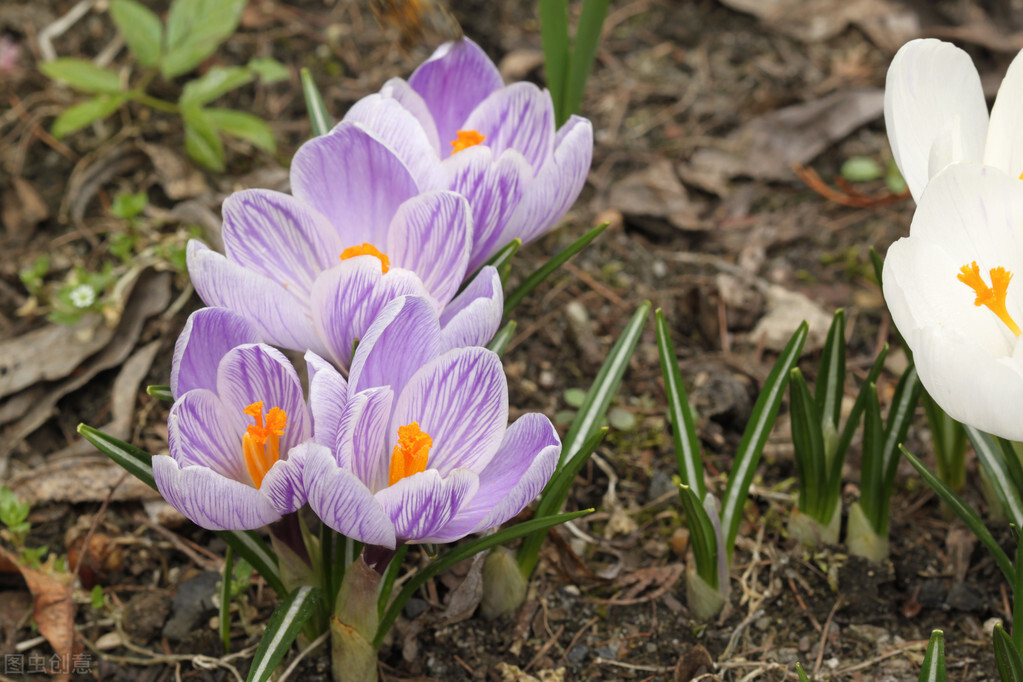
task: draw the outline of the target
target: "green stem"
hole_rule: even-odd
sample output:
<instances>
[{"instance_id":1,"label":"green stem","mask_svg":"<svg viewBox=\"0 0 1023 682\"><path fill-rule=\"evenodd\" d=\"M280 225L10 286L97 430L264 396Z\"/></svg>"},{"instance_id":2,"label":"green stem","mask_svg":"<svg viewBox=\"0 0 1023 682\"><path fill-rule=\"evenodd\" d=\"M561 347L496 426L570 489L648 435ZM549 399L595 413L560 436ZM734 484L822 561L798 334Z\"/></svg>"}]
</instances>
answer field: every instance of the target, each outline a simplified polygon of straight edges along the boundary
<instances>
[{"instance_id":1,"label":"green stem","mask_svg":"<svg viewBox=\"0 0 1023 682\"><path fill-rule=\"evenodd\" d=\"M151 96L140 90L132 90L127 93L130 99L156 110L168 113L179 113L180 109L176 104Z\"/></svg>"}]
</instances>

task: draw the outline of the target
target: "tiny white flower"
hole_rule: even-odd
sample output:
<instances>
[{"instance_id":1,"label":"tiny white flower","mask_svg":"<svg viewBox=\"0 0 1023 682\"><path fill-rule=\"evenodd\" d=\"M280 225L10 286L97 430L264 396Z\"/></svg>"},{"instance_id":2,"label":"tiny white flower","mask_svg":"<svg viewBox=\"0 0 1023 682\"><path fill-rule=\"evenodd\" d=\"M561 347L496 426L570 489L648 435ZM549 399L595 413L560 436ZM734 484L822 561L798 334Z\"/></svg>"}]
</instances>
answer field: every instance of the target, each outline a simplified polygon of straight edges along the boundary
<instances>
[{"instance_id":1,"label":"tiny white flower","mask_svg":"<svg viewBox=\"0 0 1023 682\"><path fill-rule=\"evenodd\" d=\"M70 293L70 300L74 306L81 309L90 307L96 301L96 292L89 284L81 284L74 288Z\"/></svg>"}]
</instances>

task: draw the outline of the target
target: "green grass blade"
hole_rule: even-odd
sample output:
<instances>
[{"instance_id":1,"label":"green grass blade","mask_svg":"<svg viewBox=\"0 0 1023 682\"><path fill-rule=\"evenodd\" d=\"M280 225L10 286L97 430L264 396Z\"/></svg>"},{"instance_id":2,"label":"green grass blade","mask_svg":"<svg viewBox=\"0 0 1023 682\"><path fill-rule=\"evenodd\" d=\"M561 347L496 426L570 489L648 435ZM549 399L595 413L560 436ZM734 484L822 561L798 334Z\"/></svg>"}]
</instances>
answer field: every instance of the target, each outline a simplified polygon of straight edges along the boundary
<instances>
[{"instance_id":1,"label":"green grass blade","mask_svg":"<svg viewBox=\"0 0 1023 682\"><path fill-rule=\"evenodd\" d=\"M989 550L1009 583L1014 585L1016 581L1016 572L1009 558L991 534L977 513L971 508L953 491L943 482L934 475L914 456L904 446L900 446L901 452L917 471L924 480L949 507L969 528L974 534Z\"/></svg>"},{"instance_id":2,"label":"green grass blade","mask_svg":"<svg viewBox=\"0 0 1023 682\"><path fill-rule=\"evenodd\" d=\"M884 525L875 527L879 535L886 536L888 532L890 501L894 486L899 457L898 447L904 442L922 391L922 385L912 363L904 373L897 385L889 411L885 428L885 435L882 453L883 469L883 485L879 502L879 518L876 520Z\"/></svg>"},{"instance_id":3,"label":"green grass blade","mask_svg":"<svg viewBox=\"0 0 1023 682\"><path fill-rule=\"evenodd\" d=\"M580 517L594 511L590 509L539 518L536 518L479 538L459 546L436 558L414 575L390 604L380 621L373 643L373 647L380 648L384 638L410 598L430 579L459 562L492 547Z\"/></svg>"},{"instance_id":4,"label":"green grass blade","mask_svg":"<svg viewBox=\"0 0 1023 682\"><path fill-rule=\"evenodd\" d=\"M774 423L784 395L790 371L797 361L808 332L808 325L804 320L791 337L772 369L754 406L751 416L740 443L727 484L722 505L721 522L726 534L726 544L730 555L738 530L742 511L760 456Z\"/></svg>"},{"instance_id":5,"label":"green grass blade","mask_svg":"<svg viewBox=\"0 0 1023 682\"><path fill-rule=\"evenodd\" d=\"M312 130L314 136L326 135L332 127L332 122L321 94L314 81L308 68L301 68L301 79L302 89Z\"/></svg>"},{"instance_id":6,"label":"green grass blade","mask_svg":"<svg viewBox=\"0 0 1023 682\"><path fill-rule=\"evenodd\" d=\"M1023 659L1015 645L1000 623L994 626L993 638L996 662L1000 678L1004 682L1023 682Z\"/></svg>"},{"instance_id":7,"label":"green grass blade","mask_svg":"<svg viewBox=\"0 0 1023 682\"><path fill-rule=\"evenodd\" d=\"M719 589L718 558L717 538L715 532L713 523L699 498L691 487L680 483L679 490L680 500L690 529L691 545L696 563L697 573L706 583L715 589Z\"/></svg>"},{"instance_id":8,"label":"green grass blade","mask_svg":"<svg viewBox=\"0 0 1023 682\"><path fill-rule=\"evenodd\" d=\"M965 482L965 457L967 437L963 425L946 414L925 389L920 396L923 405L932 437L939 477L955 490L961 490Z\"/></svg>"},{"instance_id":9,"label":"green grass blade","mask_svg":"<svg viewBox=\"0 0 1023 682\"><path fill-rule=\"evenodd\" d=\"M571 114L579 112L586 84L592 68L601 36L604 21L607 15L610 0L583 0L582 10L577 27L572 51L569 60L569 69L563 110L559 115L564 117L559 123L563 123Z\"/></svg>"},{"instance_id":10,"label":"green grass blade","mask_svg":"<svg viewBox=\"0 0 1023 682\"><path fill-rule=\"evenodd\" d=\"M820 419L830 421L837 431L840 420L842 399L844 392L846 357L844 310L838 309L835 314L822 350L814 396Z\"/></svg>"},{"instance_id":11,"label":"green grass blade","mask_svg":"<svg viewBox=\"0 0 1023 682\"><path fill-rule=\"evenodd\" d=\"M796 662L796 671L800 682L810 682L808 677L805 672L800 662Z\"/></svg>"},{"instance_id":12,"label":"green grass blade","mask_svg":"<svg viewBox=\"0 0 1023 682\"><path fill-rule=\"evenodd\" d=\"M229 545L227 549L221 583L219 611L219 631L225 654L230 652L230 612L234 557L233 548Z\"/></svg>"},{"instance_id":13,"label":"green grass blade","mask_svg":"<svg viewBox=\"0 0 1023 682\"><path fill-rule=\"evenodd\" d=\"M174 398L169 385L148 385L145 392L150 396L166 402L174 403Z\"/></svg>"},{"instance_id":14,"label":"green grass blade","mask_svg":"<svg viewBox=\"0 0 1023 682\"><path fill-rule=\"evenodd\" d=\"M852 409L843 428L836 447L835 458L833 462L832 477L840 478L842 465L849 447L857 429L865 407L868 396L868 388L871 384L875 384L883 368L889 347L885 344L868 373L858 393Z\"/></svg>"},{"instance_id":15,"label":"green grass blade","mask_svg":"<svg viewBox=\"0 0 1023 682\"><path fill-rule=\"evenodd\" d=\"M1018 527L1023 527L1023 492L1016 484L1010 471L1002 449L994 437L969 426L964 426L965 432L1003 508L1009 516L1011 522Z\"/></svg>"},{"instance_id":16,"label":"green grass blade","mask_svg":"<svg viewBox=\"0 0 1023 682\"><path fill-rule=\"evenodd\" d=\"M276 558L263 540L253 531L213 531L240 556L246 560L266 581L269 587L282 597L289 593L280 576Z\"/></svg>"},{"instance_id":17,"label":"green grass blade","mask_svg":"<svg viewBox=\"0 0 1023 682\"><path fill-rule=\"evenodd\" d=\"M564 108L570 44L568 29L568 9L567 0L539 0L539 13L541 38L544 57L547 86L551 93L555 107L556 119L558 128L567 119L568 113Z\"/></svg>"},{"instance_id":18,"label":"green grass blade","mask_svg":"<svg viewBox=\"0 0 1023 682\"><path fill-rule=\"evenodd\" d=\"M270 678L307 621L313 616L322 593L317 587L303 586L288 595L272 614L257 649L246 682L264 682Z\"/></svg>"},{"instance_id":19,"label":"green grass blade","mask_svg":"<svg viewBox=\"0 0 1023 682\"><path fill-rule=\"evenodd\" d=\"M946 682L947 678L944 651L944 639L942 630L934 630L931 634L918 682Z\"/></svg>"},{"instance_id":20,"label":"green grass blade","mask_svg":"<svg viewBox=\"0 0 1023 682\"><path fill-rule=\"evenodd\" d=\"M152 456L147 452L85 424L78 424L77 432L103 453L142 482L155 490L157 489L151 465Z\"/></svg>"},{"instance_id":21,"label":"green grass blade","mask_svg":"<svg viewBox=\"0 0 1023 682\"><path fill-rule=\"evenodd\" d=\"M528 295L542 282L570 258L584 248L610 225L606 222L588 231L570 245L554 256L534 272L505 299L504 315L506 316Z\"/></svg>"},{"instance_id":22,"label":"green grass blade","mask_svg":"<svg viewBox=\"0 0 1023 682\"><path fill-rule=\"evenodd\" d=\"M1015 555L1016 580L1013 585L1013 617L1012 640L1017 651L1023 651L1023 540L1019 533L1019 527L1014 527L1014 534L1017 545Z\"/></svg>"},{"instance_id":23,"label":"green grass blade","mask_svg":"<svg viewBox=\"0 0 1023 682\"><path fill-rule=\"evenodd\" d=\"M877 528L880 504L879 499L883 485L883 455L884 429L875 384L868 384L867 389L867 397L864 421L864 429L861 466L860 506L873 528Z\"/></svg>"},{"instance_id":24,"label":"green grass blade","mask_svg":"<svg viewBox=\"0 0 1023 682\"><path fill-rule=\"evenodd\" d=\"M510 320L500 329L487 346L487 348L499 355L503 355L504 352L512 338L516 329L517 324L514 320Z\"/></svg>"},{"instance_id":25,"label":"green grass blade","mask_svg":"<svg viewBox=\"0 0 1023 682\"><path fill-rule=\"evenodd\" d=\"M698 499L702 499L706 492L700 448L694 420L679 368L675 349L667 322L661 309L654 312L660 362L667 396L669 413L673 427L673 436L679 475L685 485L692 489Z\"/></svg>"},{"instance_id":26,"label":"green grass blade","mask_svg":"<svg viewBox=\"0 0 1023 682\"><path fill-rule=\"evenodd\" d=\"M822 516L832 513L830 509L825 511L823 502L832 498L826 489L827 481L827 461L818 405L811 394L799 368L793 368L790 372L790 399L791 437L796 460L799 496L798 506L800 510L825 525L829 519L825 520ZM833 500L831 504L833 510L834 504Z\"/></svg>"},{"instance_id":27,"label":"green grass blade","mask_svg":"<svg viewBox=\"0 0 1023 682\"><path fill-rule=\"evenodd\" d=\"M400 570L409 546L408 544L403 544L398 549L396 553L387 566L382 577L378 605L378 617L382 617L389 602L394 583Z\"/></svg>"}]
</instances>

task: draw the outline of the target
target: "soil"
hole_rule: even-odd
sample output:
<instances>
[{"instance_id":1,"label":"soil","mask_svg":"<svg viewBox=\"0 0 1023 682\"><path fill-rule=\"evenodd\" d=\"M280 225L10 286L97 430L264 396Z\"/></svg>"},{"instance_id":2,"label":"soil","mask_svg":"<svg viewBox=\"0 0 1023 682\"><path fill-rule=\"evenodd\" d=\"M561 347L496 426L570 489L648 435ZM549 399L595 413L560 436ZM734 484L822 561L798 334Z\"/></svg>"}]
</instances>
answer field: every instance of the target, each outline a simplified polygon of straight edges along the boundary
<instances>
[{"instance_id":1,"label":"soil","mask_svg":"<svg viewBox=\"0 0 1023 682\"><path fill-rule=\"evenodd\" d=\"M861 99L851 99L796 126L775 122L767 128L778 144L765 154L754 124L788 108L839 95L875 101L894 48L913 35L958 35L995 84L1018 46L1000 25L1014 19L1001 4L979 5L809 2L800 22L743 13L739 1L628 0L613 4L582 110L594 123L596 143L589 183L562 228L523 249L514 261L513 284L597 222L611 222L604 235L534 292L517 310L518 329L505 354L513 413L542 410L564 431L574 413L565 391L588 387L621 329L642 301L650 300L670 321L684 379L700 416L698 429L713 486L722 485L758 389L776 357L768 331L756 326L773 313L772 290L801 294L799 314L848 313L850 395L884 342L896 345L878 392L889 397L902 359L868 257L907 233L913 205L877 181L841 187L838 169L851 156L890 159L879 107L854 123L830 124L854 113ZM119 277L131 271L109 253L118 233L134 236L132 262L146 272L126 284L106 324L83 321L49 350L74 356L85 343L96 347L73 362L41 355L25 384L0 400L0 477L32 504L30 544L69 556L91 528L90 557L79 570L76 629L90 661L88 680L227 680L244 673L275 598L257 578L241 595L232 628L232 651L249 653L225 659L207 610L175 640L165 636L176 593L200 587L223 562L224 543L174 515L80 443L75 426L117 424L125 439L152 452L166 451L166 407L144 388L168 382L172 346L189 312L201 305L172 256L195 231L216 244L220 201L235 188L285 186L287 161L309 133L297 69L308 66L335 117L393 76L408 74L438 40L430 34L403 53L362 2L251 0L239 31L199 70L270 55L289 67L289 81L240 88L225 101L271 122L279 147L276 157L230 142L225 173L196 172L184 158L182 124L171 116L133 108L58 142L46 133L54 116L78 99L37 72L42 31L72 10L72 1L12 2L0 7L0 165L5 230L0 234L0 338L37 341L40 330L68 328L47 321L46 299L76 266L94 272L113 261ZM785 527L797 490L784 410L762 459L734 552L730 604L711 624L692 620L685 605L683 520L671 483L674 459L653 326L648 324L614 404L633 418L627 430L614 429L578 479L568 506L598 511L551 534L524 606L515 617L491 622L475 617L445 624L445 603L468 567L433 580L411 604L381 651L381 679L494 680L710 680L795 679L796 660L820 680L915 680L931 629L943 629L951 679L995 680L989 619L1010 620L1010 592L992 558L948 515L907 464L901 464L892 504L891 560L875 565L833 546L810 554L787 537ZM535 4L454 0L449 9L512 79L543 80ZM0 571L0 651L5 657L53 654L30 621L31 601L18 573ZM93 59L117 38L109 17L97 9L52 40L58 55ZM110 207L117 194L147 190L150 205L133 223L112 217ZM329 680L329 662L322 648L301 661L291 680ZM50 261L43 292L35 297L18 276L45 253ZM809 166L832 188L828 198L813 190L790 167L790 160ZM858 441L847 462L845 506L858 499ZM800 26L838 21L835 7L845 7L842 25L826 35L807 35ZM920 414L909 449L926 456L930 440ZM971 457L965 497L985 509ZM799 365L812 381L818 357L809 351ZM183 79L157 87L156 93L174 99ZM916 34L899 33L906 17L916 18ZM802 316L774 326L787 337ZM405 558L409 570L422 558L416 548ZM113 63L129 63L122 49Z\"/></svg>"}]
</instances>

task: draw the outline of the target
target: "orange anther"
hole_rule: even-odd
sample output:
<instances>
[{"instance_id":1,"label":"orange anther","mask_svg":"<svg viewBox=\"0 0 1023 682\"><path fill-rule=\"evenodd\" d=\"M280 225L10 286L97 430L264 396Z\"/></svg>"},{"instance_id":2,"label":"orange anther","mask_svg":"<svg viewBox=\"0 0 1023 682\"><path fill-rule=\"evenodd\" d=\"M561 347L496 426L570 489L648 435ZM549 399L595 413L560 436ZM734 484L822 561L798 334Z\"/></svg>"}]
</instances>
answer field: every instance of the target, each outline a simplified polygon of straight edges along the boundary
<instances>
[{"instance_id":1,"label":"orange anther","mask_svg":"<svg viewBox=\"0 0 1023 682\"><path fill-rule=\"evenodd\" d=\"M389 270L389 259L387 255L379 251L376 247L369 243L362 243L362 244L344 249L340 255L340 260L346 260L357 256L368 255L376 257L380 260L382 273L386 274Z\"/></svg>"},{"instance_id":2,"label":"orange anther","mask_svg":"<svg viewBox=\"0 0 1023 682\"><path fill-rule=\"evenodd\" d=\"M458 152L481 143L486 139L486 136L475 130L458 130L456 139L450 142L453 148L452 155Z\"/></svg>"},{"instance_id":3,"label":"orange anther","mask_svg":"<svg viewBox=\"0 0 1023 682\"><path fill-rule=\"evenodd\" d=\"M401 479L426 470L429 451L432 446L432 439L430 435L420 429L417 421L398 428L399 442L393 449L389 471L389 485L393 485Z\"/></svg>"},{"instance_id":4,"label":"orange anther","mask_svg":"<svg viewBox=\"0 0 1023 682\"><path fill-rule=\"evenodd\" d=\"M979 267L975 260L971 264L962 266L957 278L972 289L976 293L975 306L987 306L1018 338L1022 331L1008 312L1006 306L1007 288L1014 274L1000 266L990 269L991 287L987 285L981 277Z\"/></svg>"},{"instance_id":5,"label":"orange anther","mask_svg":"<svg viewBox=\"0 0 1023 682\"><path fill-rule=\"evenodd\" d=\"M264 425L262 400L251 404L243 410L244 414L251 416L255 423L248 426L242 438L243 456L245 464L255 487L259 488L266 474L280 458L280 437L284 435L287 419L286 411L278 407L271 408L266 416L266 421Z\"/></svg>"}]
</instances>

